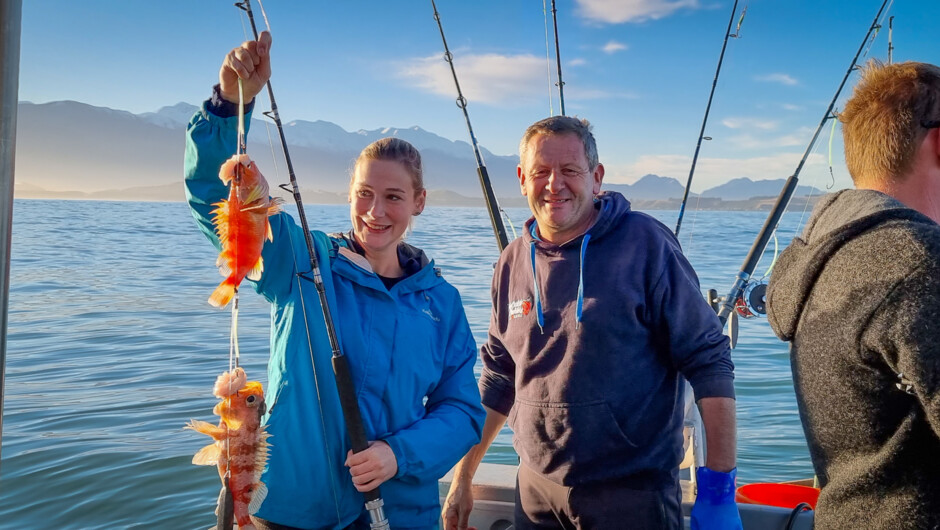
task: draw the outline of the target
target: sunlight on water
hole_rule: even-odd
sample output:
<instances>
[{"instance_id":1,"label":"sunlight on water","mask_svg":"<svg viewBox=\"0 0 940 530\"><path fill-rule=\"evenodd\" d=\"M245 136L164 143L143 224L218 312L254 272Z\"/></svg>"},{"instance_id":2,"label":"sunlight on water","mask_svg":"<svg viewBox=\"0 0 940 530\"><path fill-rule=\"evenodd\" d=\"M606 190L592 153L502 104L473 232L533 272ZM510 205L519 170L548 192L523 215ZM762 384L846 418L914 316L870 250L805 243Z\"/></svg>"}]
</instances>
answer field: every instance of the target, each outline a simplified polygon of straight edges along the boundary
<instances>
[{"instance_id":1,"label":"sunlight on water","mask_svg":"<svg viewBox=\"0 0 940 530\"><path fill-rule=\"evenodd\" d=\"M210 526L219 484L215 470L191 465L191 456L207 442L202 435L181 429L190 418L213 421L211 388L216 376L228 367L229 312L212 309L205 300L220 279L214 267L216 252L195 227L185 203L15 201L2 448L0 526L28 528L204 528ZM778 341L762 318L742 322L738 349L734 353L738 399L739 482L798 479L812 475L795 405L786 346ZM409 240L433 257L447 279L459 289L478 345L485 341L490 309L490 281L498 250L484 209L430 207L421 215ZM762 213L690 212L683 224L682 242L705 287L725 294L766 214ZM269 336L268 304L247 288L240 299L239 333L243 365L251 378L264 381ZM312 227L330 232L349 228L347 207L310 205L306 211ZM508 428L500 434L486 461L516 463ZM518 228L528 216L526 209L508 210ZM675 225L675 212L651 212L670 227ZM769 252L757 275L763 274L772 257ZM798 223L796 213L781 225ZM797 227L785 228L788 240Z\"/></svg>"}]
</instances>

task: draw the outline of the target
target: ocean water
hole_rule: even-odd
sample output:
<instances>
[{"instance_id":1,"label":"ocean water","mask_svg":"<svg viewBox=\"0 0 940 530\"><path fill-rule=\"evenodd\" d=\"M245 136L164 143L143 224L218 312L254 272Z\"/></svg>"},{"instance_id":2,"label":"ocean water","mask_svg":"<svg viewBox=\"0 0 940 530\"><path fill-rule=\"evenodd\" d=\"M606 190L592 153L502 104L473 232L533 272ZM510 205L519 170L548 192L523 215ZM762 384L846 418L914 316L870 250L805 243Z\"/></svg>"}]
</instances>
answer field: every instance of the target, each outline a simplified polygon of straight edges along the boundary
<instances>
[{"instance_id":1,"label":"ocean water","mask_svg":"<svg viewBox=\"0 0 940 530\"><path fill-rule=\"evenodd\" d=\"M185 203L170 203L16 200L14 207L9 323L0 461L0 528L205 528L214 523L213 509L220 485L214 468L191 465L192 455L210 439L181 427L192 418L214 422L211 388L216 376L227 368L230 312L212 309L205 300L220 279L214 267L215 251L195 227ZM788 480L813 476L793 394L786 344L777 341L764 318L742 320L738 346L733 355L736 366L739 483ZM478 345L484 341L489 317L489 285L498 250L484 209L429 207L418 219L408 241L426 250L461 293ZM766 215L758 212L686 212L681 241L703 285L725 295ZM269 309L262 298L246 288L240 298L239 337L243 364L250 377L264 381L269 335ZM309 205L305 207L311 227L327 231L346 230L350 223L346 206ZM490 462L515 463L510 431L504 430L485 459ZM805 212L791 212L781 221L780 251L805 221ZM517 231L528 216L526 209L507 210ZM677 212L648 212L673 228ZM762 275L774 257L773 241L755 275Z\"/></svg>"}]
</instances>

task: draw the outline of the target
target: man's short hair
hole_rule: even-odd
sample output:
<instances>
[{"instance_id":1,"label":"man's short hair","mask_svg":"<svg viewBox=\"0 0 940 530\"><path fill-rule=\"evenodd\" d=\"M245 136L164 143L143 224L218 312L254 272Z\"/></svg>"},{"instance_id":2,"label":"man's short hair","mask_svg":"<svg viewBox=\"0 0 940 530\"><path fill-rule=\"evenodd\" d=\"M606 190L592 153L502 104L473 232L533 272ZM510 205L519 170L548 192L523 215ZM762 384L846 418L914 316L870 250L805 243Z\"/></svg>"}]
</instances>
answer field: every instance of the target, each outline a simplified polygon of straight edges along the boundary
<instances>
[{"instance_id":1,"label":"man's short hair","mask_svg":"<svg viewBox=\"0 0 940 530\"><path fill-rule=\"evenodd\" d=\"M520 155L520 163L524 168L529 140L536 135L559 135L568 133L576 135L582 142L589 167L589 171L596 169L599 163L595 140L591 131L592 127L588 120L567 116L554 116L536 122L527 128L521 140L519 149Z\"/></svg>"},{"instance_id":2,"label":"man's short hair","mask_svg":"<svg viewBox=\"0 0 940 530\"><path fill-rule=\"evenodd\" d=\"M940 119L940 68L931 64L916 62L906 62L886 65L872 59L863 69L862 76L845 108L838 116L842 122L846 164L856 187L879 184L903 179L912 166L916 149L930 128L939 124L933 123Z\"/></svg>"}]
</instances>

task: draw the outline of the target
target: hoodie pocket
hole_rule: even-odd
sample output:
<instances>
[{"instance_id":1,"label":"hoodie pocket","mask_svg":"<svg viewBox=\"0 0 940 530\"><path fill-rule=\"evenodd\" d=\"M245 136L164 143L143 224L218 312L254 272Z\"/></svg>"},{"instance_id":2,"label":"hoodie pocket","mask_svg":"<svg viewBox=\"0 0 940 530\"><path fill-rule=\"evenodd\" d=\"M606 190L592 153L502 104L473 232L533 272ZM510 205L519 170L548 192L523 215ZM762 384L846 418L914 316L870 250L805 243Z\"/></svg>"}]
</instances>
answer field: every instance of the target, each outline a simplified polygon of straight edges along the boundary
<instances>
[{"instance_id":1,"label":"hoodie pocket","mask_svg":"<svg viewBox=\"0 0 940 530\"><path fill-rule=\"evenodd\" d=\"M620 426L609 404L603 400L575 403L532 402L517 397L510 415L510 426L514 432L514 447L524 462L537 471L566 483L580 481L578 477L589 479L604 475L604 462L637 448Z\"/></svg>"}]
</instances>

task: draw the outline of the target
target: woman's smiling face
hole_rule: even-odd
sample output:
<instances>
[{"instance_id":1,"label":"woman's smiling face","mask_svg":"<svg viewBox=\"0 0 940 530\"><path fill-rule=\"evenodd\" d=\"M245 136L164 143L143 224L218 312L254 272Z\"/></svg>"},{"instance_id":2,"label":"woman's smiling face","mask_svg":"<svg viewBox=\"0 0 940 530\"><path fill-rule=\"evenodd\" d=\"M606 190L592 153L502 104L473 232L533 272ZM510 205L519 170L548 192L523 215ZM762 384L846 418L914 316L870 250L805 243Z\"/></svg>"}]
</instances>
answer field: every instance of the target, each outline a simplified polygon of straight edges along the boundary
<instances>
[{"instance_id":1,"label":"woman's smiling face","mask_svg":"<svg viewBox=\"0 0 940 530\"><path fill-rule=\"evenodd\" d=\"M350 191L350 211L355 238L366 251L367 257L371 254L382 254L390 250L395 251L410 223L411 217L420 213L424 208L426 192L422 190L416 195L413 178L402 163L390 160L364 159L357 165Z\"/></svg>"}]
</instances>

